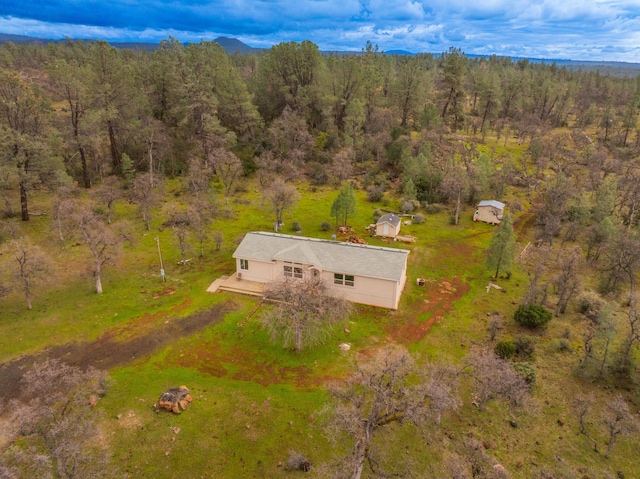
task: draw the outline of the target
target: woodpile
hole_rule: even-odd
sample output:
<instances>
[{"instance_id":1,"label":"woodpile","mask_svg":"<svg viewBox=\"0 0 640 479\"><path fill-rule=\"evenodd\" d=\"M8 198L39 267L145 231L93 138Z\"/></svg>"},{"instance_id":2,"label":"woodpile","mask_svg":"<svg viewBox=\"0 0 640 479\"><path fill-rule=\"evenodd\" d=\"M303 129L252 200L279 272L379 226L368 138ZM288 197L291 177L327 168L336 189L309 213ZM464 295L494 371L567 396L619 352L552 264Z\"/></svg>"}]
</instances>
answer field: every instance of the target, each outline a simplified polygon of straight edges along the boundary
<instances>
[{"instance_id":1,"label":"woodpile","mask_svg":"<svg viewBox=\"0 0 640 479\"><path fill-rule=\"evenodd\" d=\"M352 234L345 240L346 242L356 244L360 244L364 245L368 243L363 239L359 237L355 234Z\"/></svg>"},{"instance_id":2,"label":"woodpile","mask_svg":"<svg viewBox=\"0 0 640 479\"><path fill-rule=\"evenodd\" d=\"M341 226L339 227L338 228L338 233L342 235L346 235L350 233L351 231L351 227L349 226Z\"/></svg>"},{"instance_id":3,"label":"woodpile","mask_svg":"<svg viewBox=\"0 0 640 479\"><path fill-rule=\"evenodd\" d=\"M179 414L186 409L188 405L192 402L192 398L189 389L184 385L177 388L171 388L162 394L154 406L154 410L164 409L172 412L176 414Z\"/></svg>"}]
</instances>

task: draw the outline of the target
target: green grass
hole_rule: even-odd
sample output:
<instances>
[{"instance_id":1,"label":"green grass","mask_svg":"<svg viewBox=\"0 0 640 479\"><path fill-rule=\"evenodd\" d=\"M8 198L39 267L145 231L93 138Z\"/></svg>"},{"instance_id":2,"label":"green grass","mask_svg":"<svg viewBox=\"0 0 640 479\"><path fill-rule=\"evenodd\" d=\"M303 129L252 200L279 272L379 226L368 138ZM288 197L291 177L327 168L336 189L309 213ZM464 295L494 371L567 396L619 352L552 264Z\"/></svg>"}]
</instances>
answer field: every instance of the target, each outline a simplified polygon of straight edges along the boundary
<instances>
[{"instance_id":1,"label":"green grass","mask_svg":"<svg viewBox=\"0 0 640 479\"><path fill-rule=\"evenodd\" d=\"M345 377L361 354L388 344L401 343L425 361L452 361L459 365L472 347L487 341L488 314L498 310L504 317L501 338L533 333L538 341L534 361L538 379L530 409L513 411L501 402L491 402L483 413L471 405L468 380L463 380L463 409L423 435L408 427L394 427L384 441L391 461L407 450L423 472L443 478L447 456L471 436L490 445L486 452L506 467L514 478L531 478L544 469L571 477L596 471L623 471L628 478L640 473L632 452L638 447L638 437L621 439L608 461L591 451L586 439L578 434L569 399L580 389L595 393L601 408L611 393L574 375L579 354L558 352L553 346L569 329L571 346L579 353L581 326L578 314L572 311L560 318L554 318L546 330L532 333L519 328L511 318L525 291L527 277L517 266L511 278L496 280L507 292L485 289L492 274L484 267L484 254L494 230L490 225L472 222L473 207L463 210L460 225L450 225L448 211L426 216L424 224L403 226L402 233L419 238L413 245L370 238L364 228L373 221L372 212L383 204L366 202L364 191L357 191L358 211L349 222L356 234L375 245L410 249L408 279L398 312L360 305L347 325L337 328L322 346L296 353L271 342L258 321L259 313L245 323L245 319L258 303L258 299L224 293L209 295L204 290L217 277L234 271L233 253L238 238L249 230L272 230L273 214L268 205L262 205L257 185L251 181L226 204L219 202L219 214L210 231L223 230L226 239L217 253L209 241L205 255L181 266L170 228L162 228L162 218L157 214L148 233L130 205L118 204L113 220L131 220L135 239L120 260L104 269L104 295L95 295L82 246L59 245L48 217L37 217L28 224L14 223L53 254L62 267L55 282L41 287L34 296L34 311L26 311L19 291L3 298L0 310L0 362L72 341L91 341L107 333L121 339L151 332L168 318L185 316L219 303L230 306L223 320L121 368L111 369L112 385L98 407L105 412L104 431L114 451L114 462L132 477L290 477L303 474L286 472L282 466L292 448L306 455L315 465L325 462L345 451L343 443L336 451L323 435L320 411L331 401L325 383ZM291 223L300 221L303 235L328 239L332 233L319 230L322 221L335 222L328 214L338 189L298 184L302 199L285 217L284 233L292 234ZM151 406L164 390L183 384L190 388L195 401L181 416L153 412ZM160 282L156 237L160 238L168 283ZM167 197L180 201L178 182L170 182ZM46 209L47 197L41 194L35 200L36 209ZM353 346L349 352L340 352L336 345L345 341ZM427 278L426 288L415 285L417 277ZM520 249L529 241L531 232L523 233ZM398 201L392 199L385 208L398 209ZM518 191L508 191L508 198L520 198ZM508 425L515 417L519 428ZM603 432L595 433L602 443Z\"/></svg>"}]
</instances>

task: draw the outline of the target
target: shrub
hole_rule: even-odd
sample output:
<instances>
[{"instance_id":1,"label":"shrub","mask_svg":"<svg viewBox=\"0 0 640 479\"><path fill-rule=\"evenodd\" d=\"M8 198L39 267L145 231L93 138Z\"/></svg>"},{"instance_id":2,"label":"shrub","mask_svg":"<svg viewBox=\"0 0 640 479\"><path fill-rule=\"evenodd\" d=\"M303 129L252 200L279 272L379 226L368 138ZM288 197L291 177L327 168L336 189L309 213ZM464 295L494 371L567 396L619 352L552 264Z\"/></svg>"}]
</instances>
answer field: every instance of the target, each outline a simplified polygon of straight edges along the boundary
<instances>
[{"instance_id":1,"label":"shrub","mask_svg":"<svg viewBox=\"0 0 640 479\"><path fill-rule=\"evenodd\" d=\"M423 214L419 213L413 216L413 223L416 224L420 224L424 223L425 219L425 217Z\"/></svg>"},{"instance_id":2,"label":"shrub","mask_svg":"<svg viewBox=\"0 0 640 479\"><path fill-rule=\"evenodd\" d=\"M554 338L549 341L547 348L548 351L554 353L562 353L573 352L573 349L569 340L564 338Z\"/></svg>"},{"instance_id":3,"label":"shrub","mask_svg":"<svg viewBox=\"0 0 640 479\"><path fill-rule=\"evenodd\" d=\"M368 201L373 202L378 202L382 201L384 194L384 187L377 185L372 185L367 188L366 193L367 191L367 197Z\"/></svg>"},{"instance_id":4,"label":"shrub","mask_svg":"<svg viewBox=\"0 0 640 479\"><path fill-rule=\"evenodd\" d=\"M533 304L528 306L522 305L519 306L514 315L515 321L521 325L533 329L543 327L552 319L552 313L540 305Z\"/></svg>"},{"instance_id":5,"label":"shrub","mask_svg":"<svg viewBox=\"0 0 640 479\"><path fill-rule=\"evenodd\" d=\"M307 458L300 453L296 451L290 451L290 455L287 461L286 465L286 469L292 471L301 471L308 472L311 468L312 464Z\"/></svg>"},{"instance_id":6,"label":"shrub","mask_svg":"<svg viewBox=\"0 0 640 479\"><path fill-rule=\"evenodd\" d=\"M292 224L292 230L296 232L301 232L302 230L302 228L300 222L296 221L295 220Z\"/></svg>"},{"instance_id":7,"label":"shrub","mask_svg":"<svg viewBox=\"0 0 640 479\"><path fill-rule=\"evenodd\" d=\"M427 214L436 214L442 211L443 209L442 205L436 204L428 204L424 206L424 208Z\"/></svg>"},{"instance_id":8,"label":"shrub","mask_svg":"<svg viewBox=\"0 0 640 479\"><path fill-rule=\"evenodd\" d=\"M528 336L520 336L514 341L515 351L519 358L523 359L527 359L531 358L535 351L535 339Z\"/></svg>"},{"instance_id":9,"label":"shrub","mask_svg":"<svg viewBox=\"0 0 640 479\"><path fill-rule=\"evenodd\" d=\"M578 304L580 312L590 320L596 322L599 314L602 310L606 303L596 292L590 291L585 291L578 297Z\"/></svg>"},{"instance_id":10,"label":"shrub","mask_svg":"<svg viewBox=\"0 0 640 479\"><path fill-rule=\"evenodd\" d=\"M384 213L379 209L376 209L373 214L373 221L376 222L377 222L380 217L383 216Z\"/></svg>"},{"instance_id":11,"label":"shrub","mask_svg":"<svg viewBox=\"0 0 640 479\"><path fill-rule=\"evenodd\" d=\"M534 367L530 363L524 362L514 362L513 365L514 370L522 377L524 378L527 384L532 385L536 382L536 372Z\"/></svg>"},{"instance_id":12,"label":"shrub","mask_svg":"<svg viewBox=\"0 0 640 479\"><path fill-rule=\"evenodd\" d=\"M502 340L495 345L494 352L495 354L502 359L510 359L515 355L516 351L516 347L514 343L510 340Z\"/></svg>"},{"instance_id":13,"label":"shrub","mask_svg":"<svg viewBox=\"0 0 640 479\"><path fill-rule=\"evenodd\" d=\"M330 223L326 221L322 222L320 227L322 231L330 231L332 228Z\"/></svg>"},{"instance_id":14,"label":"shrub","mask_svg":"<svg viewBox=\"0 0 640 479\"><path fill-rule=\"evenodd\" d=\"M401 211L404 213L409 213L413 212L415 208L413 203L414 202L409 200L404 202L403 203L401 206Z\"/></svg>"},{"instance_id":15,"label":"shrub","mask_svg":"<svg viewBox=\"0 0 640 479\"><path fill-rule=\"evenodd\" d=\"M561 352L569 352L573 351L569 341L565 338L561 338L559 341L558 346L558 350Z\"/></svg>"}]
</instances>

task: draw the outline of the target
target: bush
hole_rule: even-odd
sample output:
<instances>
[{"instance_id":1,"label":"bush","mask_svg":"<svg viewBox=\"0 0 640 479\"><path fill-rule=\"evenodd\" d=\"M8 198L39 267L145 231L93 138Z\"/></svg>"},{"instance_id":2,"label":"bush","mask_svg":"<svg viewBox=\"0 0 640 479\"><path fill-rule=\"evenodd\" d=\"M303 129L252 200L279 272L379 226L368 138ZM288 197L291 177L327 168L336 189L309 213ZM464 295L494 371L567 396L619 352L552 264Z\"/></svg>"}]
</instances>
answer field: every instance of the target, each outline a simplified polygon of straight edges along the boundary
<instances>
[{"instance_id":1,"label":"bush","mask_svg":"<svg viewBox=\"0 0 640 479\"><path fill-rule=\"evenodd\" d=\"M373 185L368 187L366 191L367 193L367 197L368 201L373 202L378 202L382 201L384 194L384 188L381 186Z\"/></svg>"},{"instance_id":2,"label":"bush","mask_svg":"<svg viewBox=\"0 0 640 479\"><path fill-rule=\"evenodd\" d=\"M331 230L332 228L330 223L326 221L325 221L323 222L322 222L320 227L322 231L326 232Z\"/></svg>"},{"instance_id":3,"label":"bush","mask_svg":"<svg viewBox=\"0 0 640 479\"><path fill-rule=\"evenodd\" d=\"M424 206L424 208L427 214L436 214L442 211L443 209L442 205L436 204L428 204Z\"/></svg>"},{"instance_id":4,"label":"bush","mask_svg":"<svg viewBox=\"0 0 640 479\"><path fill-rule=\"evenodd\" d=\"M376 222L377 222L380 217L383 216L384 213L379 209L376 209L373 214L373 221Z\"/></svg>"},{"instance_id":5,"label":"bush","mask_svg":"<svg viewBox=\"0 0 640 479\"><path fill-rule=\"evenodd\" d=\"M516 347L514 343L510 340L502 340L495 345L494 352L495 354L502 359L509 359L513 357L516 352Z\"/></svg>"},{"instance_id":6,"label":"bush","mask_svg":"<svg viewBox=\"0 0 640 479\"><path fill-rule=\"evenodd\" d=\"M514 343L516 353L520 359L528 359L532 357L535 351L535 339L528 336L519 336Z\"/></svg>"},{"instance_id":7,"label":"bush","mask_svg":"<svg viewBox=\"0 0 640 479\"><path fill-rule=\"evenodd\" d=\"M286 469L292 471L301 471L308 472L311 468L312 464L307 458L300 453L296 451L290 451L290 455L287 461L286 465Z\"/></svg>"},{"instance_id":8,"label":"bush","mask_svg":"<svg viewBox=\"0 0 640 479\"><path fill-rule=\"evenodd\" d=\"M414 216L412 222L415 224L420 224L424 223L425 219L425 217L423 214L419 213L415 215Z\"/></svg>"},{"instance_id":9,"label":"bush","mask_svg":"<svg viewBox=\"0 0 640 479\"><path fill-rule=\"evenodd\" d=\"M296 232L301 232L302 230L300 222L296 221L295 220L292 224L292 230Z\"/></svg>"},{"instance_id":10,"label":"bush","mask_svg":"<svg viewBox=\"0 0 640 479\"><path fill-rule=\"evenodd\" d=\"M522 377L524 378L527 384L532 385L536 382L536 372L534 367L530 364L526 362L514 362L513 365L514 370Z\"/></svg>"},{"instance_id":11,"label":"bush","mask_svg":"<svg viewBox=\"0 0 640 479\"><path fill-rule=\"evenodd\" d=\"M596 292L590 291L585 291L578 297L578 304L580 312L592 321L597 322L599 313L601 312L606 303Z\"/></svg>"},{"instance_id":12,"label":"bush","mask_svg":"<svg viewBox=\"0 0 640 479\"><path fill-rule=\"evenodd\" d=\"M410 213L414 211L415 207L413 201L407 200L401 206L401 211L404 213Z\"/></svg>"},{"instance_id":13,"label":"bush","mask_svg":"<svg viewBox=\"0 0 640 479\"><path fill-rule=\"evenodd\" d=\"M519 306L514 315L515 321L521 325L533 329L543 327L552 319L552 313L540 305L533 304L528 306L522 305Z\"/></svg>"},{"instance_id":14,"label":"bush","mask_svg":"<svg viewBox=\"0 0 640 479\"><path fill-rule=\"evenodd\" d=\"M554 338L549 341L546 349L552 353L562 353L573 352L573 349L571 345L570 341L564 338Z\"/></svg>"}]
</instances>

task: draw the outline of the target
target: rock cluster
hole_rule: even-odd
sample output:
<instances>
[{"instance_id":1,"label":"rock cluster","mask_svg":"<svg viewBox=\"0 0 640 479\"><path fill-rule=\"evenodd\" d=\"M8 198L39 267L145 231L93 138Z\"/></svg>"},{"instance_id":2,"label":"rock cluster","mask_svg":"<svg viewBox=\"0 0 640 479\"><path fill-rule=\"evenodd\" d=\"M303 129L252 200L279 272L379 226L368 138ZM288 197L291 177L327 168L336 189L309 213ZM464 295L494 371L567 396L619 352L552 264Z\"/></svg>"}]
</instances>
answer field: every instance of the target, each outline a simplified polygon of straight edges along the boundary
<instances>
[{"instance_id":1,"label":"rock cluster","mask_svg":"<svg viewBox=\"0 0 640 479\"><path fill-rule=\"evenodd\" d=\"M177 388L171 388L162 394L154 406L154 409L165 409L179 415L180 412L186 410L187 406L192 402L192 398L189 389L184 385Z\"/></svg>"}]
</instances>

